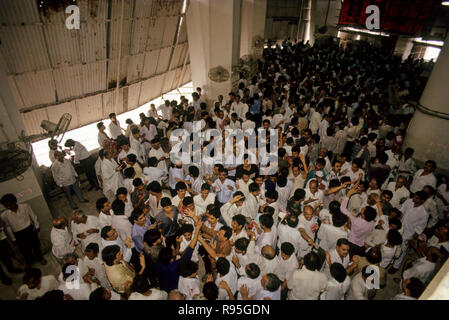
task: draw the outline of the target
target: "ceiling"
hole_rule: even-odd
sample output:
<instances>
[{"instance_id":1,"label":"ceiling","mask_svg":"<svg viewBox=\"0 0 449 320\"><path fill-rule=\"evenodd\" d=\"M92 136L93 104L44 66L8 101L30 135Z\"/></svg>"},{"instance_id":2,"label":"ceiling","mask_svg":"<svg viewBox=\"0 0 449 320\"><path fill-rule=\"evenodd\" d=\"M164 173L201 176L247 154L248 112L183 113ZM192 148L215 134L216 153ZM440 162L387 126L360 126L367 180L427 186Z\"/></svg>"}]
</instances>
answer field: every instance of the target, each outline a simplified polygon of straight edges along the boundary
<instances>
[{"instance_id":1,"label":"ceiling","mask_svg":"<svg viewBox=\"0 0 449 320\"><path fill-rule=\"evenodd\" d=\"M187 36L185 22L180 25L183 0L79 0L75 1L61 0L0 0L0 63L4 63L17 106L22 114L29 135L42 132L40 124L44 119L56 122L64 112L72 113L71 129L103 119L111 112L119 113L134 109L143 104L190 81L191 77ZM70 15L65 13L66 6L76 4L80 10L80 29L67 29L65 21ZM117 91L117 81L121 85Z\"/></svg>"}]
</instances>

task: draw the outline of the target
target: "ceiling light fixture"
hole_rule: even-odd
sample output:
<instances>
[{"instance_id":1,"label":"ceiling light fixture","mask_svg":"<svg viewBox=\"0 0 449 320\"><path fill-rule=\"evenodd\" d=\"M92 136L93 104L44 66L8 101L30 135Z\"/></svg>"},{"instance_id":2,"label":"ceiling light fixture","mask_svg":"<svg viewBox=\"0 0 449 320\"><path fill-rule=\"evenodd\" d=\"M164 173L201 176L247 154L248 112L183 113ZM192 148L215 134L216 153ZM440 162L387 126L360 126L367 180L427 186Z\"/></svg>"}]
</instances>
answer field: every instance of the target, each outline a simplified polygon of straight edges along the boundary
<instances>
[{"instance_id":1,"label":"ceiling light fixture","mask_svg":"<svg viewBox=\"0 0 449 320\"><path fill-rule=\"evenodd\" d=\"M449 6L449 1L442 1L441 5L442 4L444 6Z\"/></svg>"}]
</instances>

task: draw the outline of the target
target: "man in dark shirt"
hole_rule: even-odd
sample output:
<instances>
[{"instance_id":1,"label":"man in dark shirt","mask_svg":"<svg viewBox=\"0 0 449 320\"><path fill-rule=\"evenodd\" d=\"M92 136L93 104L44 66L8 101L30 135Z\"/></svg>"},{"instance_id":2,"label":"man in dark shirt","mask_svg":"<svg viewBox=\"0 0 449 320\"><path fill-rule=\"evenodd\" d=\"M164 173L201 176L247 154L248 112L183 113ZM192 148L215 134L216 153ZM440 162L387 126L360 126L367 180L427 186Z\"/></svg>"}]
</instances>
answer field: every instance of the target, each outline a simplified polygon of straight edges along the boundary
<instances>
[{"instance_id":1,"label":"man in dark shirt","mask_svg":"<svg viewBox=\"0 0 449 320\"><path fill-rule=\"evenodd\" d=\"M179 229L178 218L178 210L174 205L173 207L171 200L167 197L161 198L161 206L163 211L159 213L156 217L158 227L162 234L165 238L166 246L168 248L174 248L176 244L176 236Z\"/></svg>"},{"instance_id":2,"label":"man in dark shirt","mask_svg":"<svg viewBox=\"0 0 449 320\"><path fill-rule=\"evenodd\" d=\"M178 285L179 275L179 268L180 264L184 261L190 260L193 252L193 249L196 245L198 237L199 232L203 223L202 221L198 221L195 227L195 232L189 246L185 251L183 255L179 260L175 260L172 249L168 246L162 249L161 250L158 257L158 262L155 267L155 271L158 278L159 279L160 289L169 292L174 289L176 289Z\"/></svg>"},{"instance_id":3,"label":"man in dark shirt","mask_svg":"<svg viewBox=\"0 0 449 320\"><path fill-rule=\"evenodd\" d=\"M145 185L141 179L137 178L133 180L134 191L131 194L131 201L134 208L138 208L142 210L144 210L145 206L146 206L145 202L149 199L149 191L146 190Z\"/></svg>"}]
</instances>

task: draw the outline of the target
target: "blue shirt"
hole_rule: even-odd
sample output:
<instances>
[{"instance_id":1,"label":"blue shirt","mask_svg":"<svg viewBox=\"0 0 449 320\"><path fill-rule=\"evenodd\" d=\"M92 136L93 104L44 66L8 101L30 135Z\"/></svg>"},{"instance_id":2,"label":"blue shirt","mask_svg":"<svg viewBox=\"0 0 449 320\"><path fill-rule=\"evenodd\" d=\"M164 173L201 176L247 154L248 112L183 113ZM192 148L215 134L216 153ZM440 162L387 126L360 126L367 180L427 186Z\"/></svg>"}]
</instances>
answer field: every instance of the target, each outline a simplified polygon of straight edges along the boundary
<instances>
[{"instance_id":1,"label":"blue shirt","mask_svg":"<svg viewBox=\"0 0 449 320\"><path fill-rule=\"evenodd\" d=\"M261 113L261 104L260 100L254 100L254 101L250 108L250 112L253 114L257 114L256 115Z\"/></svg>"},{"instance_id":2,"label":"blue shirt","mask_svg":"<svg viewBox=\"0 0 449 320\"><path fill-rule=\"evenodd\" d=\"M189 246L185 251L182 257L178 260L174 261L167 265L161 264L163 263L158 262L155 267L155 272L159 280L160 285L160 289L169 292L174 289L178 288L179 274L179 268L180 264L184 261L190 260L190 259L194 250Z\"/></svg>"},{"instance_id":3,"label":"blue shirt","mask_svg":"<svg viewBox=\"0 0 449 320\"><path fill-rule=\"evenodd\" d=\"M150 225L150 221L146 216L146 220L144 228L135 223L133 224L131 236L133 241L135 245L136 250L140 253L143 251L143 247L144 235L148 229Z\"/></svg>"}]
</instances>

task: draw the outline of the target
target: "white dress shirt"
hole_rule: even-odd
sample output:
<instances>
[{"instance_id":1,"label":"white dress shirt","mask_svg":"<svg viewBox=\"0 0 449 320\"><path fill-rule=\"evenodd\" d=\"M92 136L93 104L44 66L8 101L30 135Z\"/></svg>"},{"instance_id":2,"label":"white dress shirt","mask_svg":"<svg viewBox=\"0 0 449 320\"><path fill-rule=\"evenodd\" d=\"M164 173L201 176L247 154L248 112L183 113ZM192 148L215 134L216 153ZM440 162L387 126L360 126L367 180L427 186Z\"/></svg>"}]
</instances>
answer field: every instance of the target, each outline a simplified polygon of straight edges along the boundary
<instances>
[{"instance_id":1,"label":"white dress shirt","mask_svg":"<svg viewBox=\"0 0 449 320\"><path fill-rule=\"evenodd\" d=\"M157 150L153 148L149 151L148 158L154 157L158 159L158 161L161 157L165 157L167 160L169 157L169 155L163 151L162 147L160 147ZM164 160L163 160L158 163L157 168L158 168L167 174L168 173L166 161Z\"/></svg>"},{"instance_id":2,"label":"white dress shirt","mask_svg":"<svg viewBox=\"0 0 449 320\"><path fill-rule=\"evenodd\" d=\"M101 228L101 229L106 226L111 226L112 215L113 215L111 211L109 215L108 215L102 212L100 212L98 217L100 222Z\"/></svg>"},{"instance_id":3,"label":"white dress shirt","mask_svg":"<svg viewBox=\"0 0 449 320\"><path fill-rule=\"evenodd\" d=\"M74 241L72 237L67 228L60 229L53 227L50 234L52 246L52 252L56 258L61 259L68 253L73 253L75 249Z\"/></svg>"},{"instance_id":4,"label":"white dress shirt","mask_svg":"<svg viewBox=\"0 0 449 320\"><path fill-rule=\"evenodd\" d=\"M404 242L411 239L415 233L419 235L423 232L427 224L428 218L428 214L423 205L417 206L419 207L414 207L413 199L408 199L410 200L405 201L402 207L402 211L403 215L402 217L403 233L402 237Z\"/></svg>"},{"instance_id":5,"label":"white dress shirt","mask_svg":"<svg viewBox=\"0 0 449 320\"><path fill-rule=\"evenodd\" d=\"M425 187L423 186L429 185L433 187L435 190L436 186L437 180L433 173L431 173L426 175L422 175L422 174L424 170L420 168L415 174L412 182L410 186L410 191L414 193L420 191Z\"/></svg>"},{"instance_id":6,"label":"white dress shirt","mask_svg":"<svg viewBox=\"0 0 449 320\"><path fill-rule=\"evenodd\" d=\"M232 200L232 196L237 190L234 181L231 180L226 178L224 182L223 183L218 179L217 178L213 185L215 185L217 188L215 193L217 198L220 203L226 203ZM229 190L228 186L231 186L232 188L233 189Z\"/></svg>"},{"instance_id":7,"label":"white dress shirt","mask_svg":"<svg viewBox=\"0 0 449 320\"><path fill-rule=\"evenodd\" d=\"M59 284L55 276L51 275L46 275L48 276L42 276L41 280L41 284L40 288L29 289L27 285L25 284L21 285L18 290L17 297L19 300L21 296L26 293L27 295L26 301L27 300L34 300L39 297L43 296L46 293L50 291L58 289Z\"/></svg>"},{"instance_id":8,"label":"white dress shirt","mask_svg":"<svg viewBox=\"0 0 449 320\"><path fill-rule=\"evenodd\" d=\"M428 261L426 257L422 257L414 262L412 267L408 269L403 272L403 278L405 279L409 279L413 277L418 278L422 283L426 283L429 278L432 274L435 268L435 263Z\"/></svg>"},{"instance_id":9,"label":"white dress shirt","mask_svg":"<svg viewBox=\"0 0 449 320\"><path fill-rule=\"evenodd\" d=\"M391 198L390 203L394 208L396 208L400 209L401 205L400 201L403 198L409 199L410 195L410 193L408 189L404 186L401 187L396 190L396 182L390 182L387 186L387 190L391 191L393 193L393 197Z\"/></svg>"},{"instance_id":10,"label":"white dress shirt","mask_svg":"<svg viewBox=\"0 0 449 320\"><path fill-rule=\"evenodd\" d=\"M319 295L327 289L328 281L327 277L321 272L317 271L312 271L308 270L304 265L301 269L295 271L287 277L287 285L290 290L292 290L288 292L288 300L318 300Z\"/></svg>"},{"instance_id":11,"label":"white dress shirt","mask_svg":"<svg viewBox=\"0 0 449 320\"><path fill-rule=\"evenodd\" d=\"M195 207L201 208L204 211L206 211L207 206L210 204L214 204L215 200L215 194L211 192L210 191L208 195L205 200L203 198L201 195L201 194L194 196L194 201Z\"/></svg>"},{"instance_id":12,"label":"white dress shirt","mask_svg":"<svg viewBox=\"0 0 449 320\"><path fill-rule=\"evenodd\" d=\"M187 278L180 276L178 282L178 290L185 295L187 301L188 300L193 300L195 296L200 295L201 293L201 284L197 276L193 278Z\"/></svg>"},{"instance_id":13,"label":"white dress shirt","mask_svg":"<svg viewBox=\"0 0 449 320\"><path fill-rule=\"evenodd\" d=\"M114 195L118 188L123 186L123 179L121 173L114 170L118 167L118 163L114 159L110 159L110 160L105 158L102 162L102 170L103 188L103 192L111 191Z\"/></svg>"},{"instance_id":14,"label":"white dress shirt","mask_svg":"<svg viewBox=\"0 0 449 320\"><path fill-rule=\"evenodd\" d=\"M117 119L116 123L118 124L116 124L111 121L108 127L109 132L112 139L117 139L117 137L123 134L122 129L121 129L119 121Z\"/></svg>"},{"instance_id":15,"label":"white dress shirt","mask_svg":"<svg viewBox=\"0 0 449 320\"><path fill-rule=\"evenodd\" d=\"M239 278L237 284L238 295L237 298L239 300L243 300L243 299L240 292L240 288L244 285L247 287L248 291L248 297L256 296L260 293L259 292L263 290L263 288L261 284L261 276L258 277L254 279L250 278L246 275Z\"/></svg>"},{"instance_id":16,"label":"white dress shirt","mask_svg":"<svg viewBox=\"0 0 449 320\"><path fill-rule=\"evenodd\" d=\"M132 225L127 216L125 215L115 215L113 214L111 218L111 227L115 229L117 231L119 238L124 242L127 238L131 238L132 230Z\"/></svg>"},{"instance_id":17,"label":"white dress shirt","mask_svg":"<svg viewBox=\"0 0 449 320\"><path fill-rule=\"evenodd\" d=\"M75 141L75 144L73 148L74 154L75 152L74 158L74 162L75 164L79 164L81 159L82 160L87 159L90 155L90 154L86 148L80 143L77 141Z\"/></svg>"},{"instance_id":18,"label":"white dress shirt","mask_svg":"<svg viewBox=\"0 0 449 320\"><path fill-rule=\"evenodd\" d=\"M76 178L78 175L74 169L73 165L68 159L64 159L62 163L58 160L54 161L51 167L53 178L56 184L60 187L64 187L72 185L76 182Z\"/></svg>"},{"instance_id":19,"label":"white dress shirt","mask_svg":"<svg viewBox=\"0 0 449 320\"><path fill-rule=\"evenodd\" d=\"M327 290L321 295L320 299L323 300L344 300L347 293L351 285L351 280L349 276L346 276L345 280L341 283L336 280L333 278L329 279L328 282Z\"/></svg>"},{"instance_id":20,"label":"white dress shirt","mask_svg":"<svg viewBox=\"0 0 449 320\"><path fill-rule=\"evenodd\" d=\"M3 212L0 216L3 221L7 224L6 230L11 240L15 241L16 239L13 233L21 231L33 224L36 229L39 229L39 223L37 217L30 206L26 203L21 203L23 204L18 204L17 212L14 212L8 209Z\"/></svg>"},{"instance_id":21,"label":"white dress shirt","mask_svg":"<svg viewBox=\"0 0 449 320\"><path fill-rule=\"evenodd\" d=\"M102 287L108 289L108 290L112 290L112 286L110 284L108 279L107 278L103 262L100 257L96 257L92 260L85 256L82 261L86 269L94 269L95 271L95 277L99 280Z\"/></svg>"},{"instance_id":22,"label":"white dress shirt","mask_svg":"<svg viewBox=\"0 0 449 320\"><path fill-rule=\"evenodd\" d=\"M120 237L116 237L118 238L114 240L109 240L101 239L103 247L103 248L109 246L113 245L117 245L120 247L123 254L123 260L127 262L130 262L132 254L132 250L125 245L124 241L122 241Z\"/></svg>"},{"instance_id":23,"label":"white dress shirt","mask_svg":"<svg viewBox=\"0 0 449 320\"><path fill-rule=\"evenodd\" d=\"M82 246L83 252L88 244L92 242L97 243L101 251L102 246L100 233L101 231L101 225L99 221L98 217L88 215L87 220L85 224L81 223L77 224L72 221L71 224L71 229L73 236L75 240L80 242ZM99 231L98 233L94 233L88 234L85 232L90 229L98 229ZM77 238L77 235L83 233L87 235L86 239Z\"/></svg>"},{"instance_id":24,"label":"white dress shirt","mask_svg":"<svg viewBox=\"0 0 449 320\"><path fill-rule=\"evenodd\" d=\"M298 270L299 266L297 256L293 253L288 259L284 260L281 255L280 253L276 258L278 260L277 264L277 268L274 273L278 276L278 278L282 281L286 280L294 271Z\"/></svg>"},{"instance_id":25,"label":"white dress shirt","mask_svg":"<svg viewBox=\"0 0 449 320\"><path fill-rule=\"evenodd\" d=\"M164 291L159 290L155 288L151 288L151 293L149 296L141 294L137 292L132 292L128 299L129 300L167 300L168 294Z\"/></svg>"},{"instance_id":26,"label":"white dress shirt","mask_svg":"<svg viewBox=\"0 0 449 320\"><path fill-rule=\"evenodd\" d=\"M218 274L215 282L218 288L220 284L222 280L226 281L230 288L232 293L234 294L236 293L238 289L237 284L238 278L236 270L232 262L231 261L229 271L226 275L222 276L223 275ZM226 290L219 288L218 300L229 300L229 296Z\"/></svg>"},{"instance_id":27,"label":"white dress shirt","mask_svg":"<svg viewBox=\"0 0 449 320\"><path fill-rule=\"evenodd\" d=\"M317 236L319 240L319 246L325 250L330 250L335 248L337 241L341 238L348 239L349 233L342 227L336 227L330 224L321 224L320 228L319 228Z\"/></svg>"},{"instance_id":28,"label":"white dress shirt","mask_svg":"<svg viewBox=\"0 0 449 320\"><path fill-rule=\"evenodd\" d=\"M368 300L368 296L369 290L362 276L362 272L360 272L352 279L351 283L350 288L347 295L347 300Z\"/></svg>"}]
</instances>

